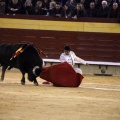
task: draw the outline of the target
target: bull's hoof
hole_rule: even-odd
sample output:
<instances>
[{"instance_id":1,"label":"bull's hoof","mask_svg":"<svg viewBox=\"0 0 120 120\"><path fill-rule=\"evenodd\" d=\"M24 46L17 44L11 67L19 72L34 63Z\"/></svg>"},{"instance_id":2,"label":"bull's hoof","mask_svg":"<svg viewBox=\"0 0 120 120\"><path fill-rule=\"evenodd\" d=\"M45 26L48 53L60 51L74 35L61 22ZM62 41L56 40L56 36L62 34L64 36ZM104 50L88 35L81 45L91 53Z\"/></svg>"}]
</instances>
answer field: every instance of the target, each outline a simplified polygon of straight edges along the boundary
<instances>
[{"instance_id":1,"label":"bull's hoof","mask_svg":"<svg viewBox=\"0 0 120 120\"><path fill-rule=\"evenodd\" d=\"M36 82L34 82L34 85L36 86L40 85Z\"/></svg>"},{"instance_id":2,"label":"bull's hoof","mask_svg":"<svg viewBox=\"0 0 120 120\"><path fill-rule=\"evenodd\" d=\"M25 85L25 82L21 82L22 85Z\"/></svg>"},{"instance_id":3,"label":"bull's hoof","mask_svg":"<svg viewBox=\"0 0 120 120\"><path fill-rule=\"evenodd\" d=\"M4 77L1 77L1 81L5 80L4 79Z\"/></svg>"}]
</instances>

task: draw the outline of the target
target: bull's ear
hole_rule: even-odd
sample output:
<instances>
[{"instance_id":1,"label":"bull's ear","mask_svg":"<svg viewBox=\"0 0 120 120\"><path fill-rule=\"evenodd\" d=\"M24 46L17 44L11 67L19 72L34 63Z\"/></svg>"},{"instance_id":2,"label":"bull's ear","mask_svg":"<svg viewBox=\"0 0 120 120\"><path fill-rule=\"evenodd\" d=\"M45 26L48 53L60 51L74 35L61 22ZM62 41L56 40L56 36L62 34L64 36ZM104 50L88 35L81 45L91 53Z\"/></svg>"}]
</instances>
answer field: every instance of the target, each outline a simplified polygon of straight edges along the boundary
<instances>
[{"instance_id":1,"label":"bull's ear","mask_svg":"<svg viewBox=\"0 0 120 120\"><path fill-rule=\"evenodd\" d=\"M43 69L38 66L35 66L33 69L33 73L36 77L40 75L40 73L42 70Z\"/></svg>"}]
</instances>

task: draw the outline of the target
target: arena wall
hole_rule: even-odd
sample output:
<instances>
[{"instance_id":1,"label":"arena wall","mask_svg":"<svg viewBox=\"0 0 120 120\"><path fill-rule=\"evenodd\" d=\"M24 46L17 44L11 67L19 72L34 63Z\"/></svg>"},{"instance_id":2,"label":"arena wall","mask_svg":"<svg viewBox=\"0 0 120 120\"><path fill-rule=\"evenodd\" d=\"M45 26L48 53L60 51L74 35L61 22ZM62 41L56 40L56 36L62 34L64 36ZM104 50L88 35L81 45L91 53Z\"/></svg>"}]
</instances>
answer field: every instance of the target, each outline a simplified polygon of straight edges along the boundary
<instances>
[{"instance_id":1,"label":"arena wall","mask_svg":"<svg viewBox=\"0 0 120 120\"><path fill-rule=\"evenodd\" d=\"M79 56L86 60L101 61L119 62L120 60L120 39L119 41L120 35L120 24L119 24L117 19L101 19L95 18L97 19L89 18L82 18L78 20L60 18L56 18L43 16L36 16L16 15L17 16L9 15L1 15L0 18L0 43L6 43L31 42L37 44L49 57L50 58L54 58L59 59L59 56L63 50L64 45L69 44L76 53Z\"/></svg>"}]
</instances>

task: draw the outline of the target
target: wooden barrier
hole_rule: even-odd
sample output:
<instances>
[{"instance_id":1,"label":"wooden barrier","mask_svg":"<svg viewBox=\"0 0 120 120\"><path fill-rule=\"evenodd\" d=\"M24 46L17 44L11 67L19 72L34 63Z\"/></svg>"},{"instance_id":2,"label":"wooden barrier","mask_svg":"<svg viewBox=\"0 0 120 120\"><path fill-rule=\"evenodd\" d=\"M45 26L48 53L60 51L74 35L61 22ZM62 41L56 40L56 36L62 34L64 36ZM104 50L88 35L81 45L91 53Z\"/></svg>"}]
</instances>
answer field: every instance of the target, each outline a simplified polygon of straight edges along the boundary
<instances>
[{"instance_id":1,"label":"wooden barrier","mask_svg":"<svg viewBox=\"0 0 120 120\"><path fill-rule=\"evenodd\" d=\"M77 20L61 18L48 17L44 16L34 16L18 15L12 16L14 15L1 15L0 18L0 43L11 43L26 42L30 42L35 44L48 55L49 59L59 59L60 54L64 51L63 50L64 45L70 45L72 49L77 55L78 56L88 61L95 61L114 62L120 62L120 39L119 41L120 35L120 24L119 24L117 19L111 19L89 18L81 18ZM45 58L44 55L43 58Z\"/></svg>"},{"instance_id":2,"label":"wooden barrier","mask_svg":"<svg viewBox=\"0 0 120 120\"><path fill-rule=\"evenodd\" d=\"M75 66L73 67L80 68L81 68L83 72L83 74L89 74L96 75L109 76L113 76L111 75L116 76L120 76L120 62L107 62L93 61L85 61L90 65L88 66L82 65L81 63L75 62ZM54 65L60 63L60 60L58 59L43 59L44 63L44 66L49 66Z\"/></svg>"}]
</instances>

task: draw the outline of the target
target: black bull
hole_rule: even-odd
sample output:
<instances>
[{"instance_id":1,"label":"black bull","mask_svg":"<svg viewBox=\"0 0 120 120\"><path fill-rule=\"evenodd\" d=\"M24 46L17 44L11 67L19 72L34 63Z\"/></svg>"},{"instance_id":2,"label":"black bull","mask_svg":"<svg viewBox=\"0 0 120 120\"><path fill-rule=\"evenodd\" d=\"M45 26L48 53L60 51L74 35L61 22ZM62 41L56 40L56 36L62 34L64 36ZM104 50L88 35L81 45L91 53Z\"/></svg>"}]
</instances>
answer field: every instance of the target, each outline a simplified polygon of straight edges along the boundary
<instances>
[{"instance_id":1,"label":"black bull","mask_svg":"<svg viewBox=\"0 0 120 120\"><path fill-rule=\"evenodd\" d=\"M22 75L21 84L25 84L25 73L28 73L28 80L32 82L34 82L35 85L38 85L38 83L36 79L36 76L37 78L42 70L42 67L43 61L36 47L35 47L31 44L0 44L0 63L2 67L3 65L2 69L2 73L3 71L1 78L4 79L4 75L6 70L8 66L10 66L9 69L13 67L19 69L21 71ZM20 54L15 57L11 59L11 58L16 52L16 51L20 49L21 48L23 49L21 50Z\"/></svg>"}]
</instances>

